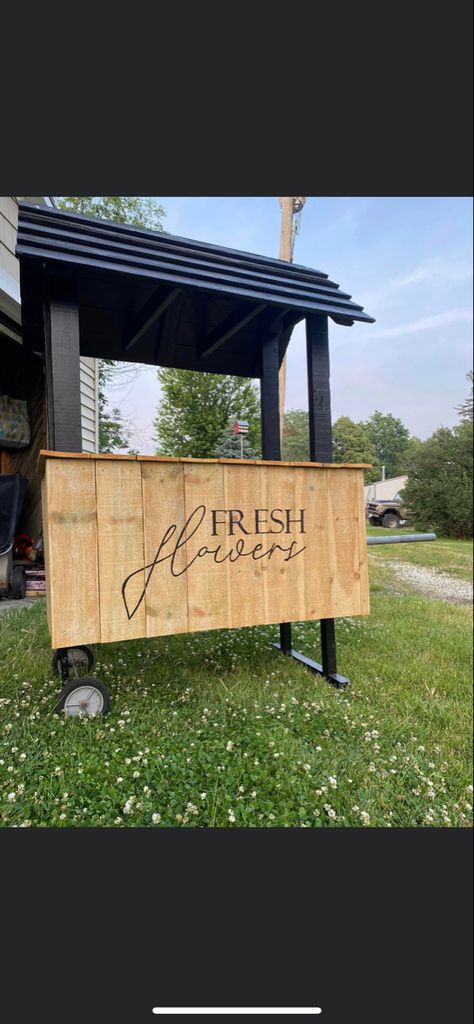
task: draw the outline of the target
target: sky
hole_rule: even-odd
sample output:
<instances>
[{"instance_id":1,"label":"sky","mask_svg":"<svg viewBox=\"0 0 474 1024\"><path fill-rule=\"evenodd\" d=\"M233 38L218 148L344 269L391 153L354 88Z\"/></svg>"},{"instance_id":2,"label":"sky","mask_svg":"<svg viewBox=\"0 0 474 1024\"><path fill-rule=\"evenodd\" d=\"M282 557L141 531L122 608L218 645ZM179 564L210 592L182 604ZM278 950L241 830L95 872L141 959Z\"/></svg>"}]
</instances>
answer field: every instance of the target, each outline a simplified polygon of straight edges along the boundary
<instances>
[{"instance_id":1,"label":"sky","mask_svg":"<svg viewBox=\"0 0 474 1024\"><path fill-rule=\"evenodd\" d=\"M323 271L377 320L374 324L355 323L351 329L329 321L332 409L333 421L344 414L356 421L365 420L377 409L400 418L413 435L425 440L438 426L453 426L457 421L456 408L469 393L465 375L472 366L472 198L437 197L307 197L294 247L294 262ZM164 225L166 232L269 256L279 256L280 208L277 197L160 197L155 198L167 210ZM134 445L143 453L154 453L153 418L161 398L154 367L142 368L135 380L113 391L109 397L135 425ZM307 409L304 322L296 326L288 349L286 409Z\"/></svg>"}]
</instances>

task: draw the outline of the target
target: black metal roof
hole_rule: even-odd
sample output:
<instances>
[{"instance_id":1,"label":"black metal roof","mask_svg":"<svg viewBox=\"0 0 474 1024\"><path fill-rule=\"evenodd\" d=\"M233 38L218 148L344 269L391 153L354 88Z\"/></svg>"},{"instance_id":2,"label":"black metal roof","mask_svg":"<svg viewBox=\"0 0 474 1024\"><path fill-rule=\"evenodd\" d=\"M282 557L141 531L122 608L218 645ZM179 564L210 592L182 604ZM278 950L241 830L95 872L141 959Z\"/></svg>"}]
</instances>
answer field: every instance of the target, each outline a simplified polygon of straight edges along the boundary
<instances>
[{"instance_id":1,"label":"black metal roof","mask_svg":"<svg viewBox=\"0 0 474 1024\"><path fill-rule=\"evenodd\" d=\"M327 315L340 324L351 325L356 321L374 322L368 314L322 272L272 258L48 208L20 202L17 249L21 264L22 314L24 330L39 341L45 276L65 275L73 279L79 305L82 354L258 377L262 331L272 330L279 334L281 357L286 349L294 324L309 314Z\"/></svg>"}]
</instances>

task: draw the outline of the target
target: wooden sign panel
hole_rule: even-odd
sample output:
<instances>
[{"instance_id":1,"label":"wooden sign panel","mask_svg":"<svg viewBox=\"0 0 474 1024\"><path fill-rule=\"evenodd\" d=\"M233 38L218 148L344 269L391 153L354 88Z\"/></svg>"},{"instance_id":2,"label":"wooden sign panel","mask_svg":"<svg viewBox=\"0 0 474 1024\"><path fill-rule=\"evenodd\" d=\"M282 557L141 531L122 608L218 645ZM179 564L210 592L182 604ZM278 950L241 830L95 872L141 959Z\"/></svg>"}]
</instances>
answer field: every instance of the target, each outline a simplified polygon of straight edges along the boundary
<instances>
[{"instance_id":1,"label":"wooden sign panel","mask_svg":"<svg viewBox=\"0 0 474 1024\"><path fill-rule=\"evenodd\" d=\"M270 463L261 461L169 459L138 456L71 455L45 452L41 457L43 514L49 625L53 648L203 630L369 614L369 604L363 482L363 467L304 463Z\"/></svg>"}]
</instances>

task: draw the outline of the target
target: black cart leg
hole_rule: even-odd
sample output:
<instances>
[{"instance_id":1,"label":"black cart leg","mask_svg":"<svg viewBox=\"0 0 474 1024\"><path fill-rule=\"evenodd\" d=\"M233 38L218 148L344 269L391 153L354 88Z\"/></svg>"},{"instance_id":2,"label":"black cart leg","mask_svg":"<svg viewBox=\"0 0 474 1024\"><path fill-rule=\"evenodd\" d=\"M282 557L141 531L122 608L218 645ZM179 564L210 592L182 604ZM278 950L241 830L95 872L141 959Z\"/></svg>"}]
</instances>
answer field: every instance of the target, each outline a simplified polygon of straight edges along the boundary
<instances>
[{"instance_id":1,"label":"black cart leg","mask_svg":"<svg viewBox=\"0 0 474 1024\"><path fill-rule=\"evenodd\" d=\"M69 669L68 648L62 648L57 650L59 665L59 667L62 683L64 686L69 680Z\"/></svg>"},{"instance_id":2,"label":"black cart leg","mask_svg":"<svg viewBox=\"0 0 474 1024\"><path fill-rule=\"evenodd\" d=\"M280 626L280 648L282 652L287 655L291 655L292 647L291 623L281 623Z\"/></svg>"}]
</instances>

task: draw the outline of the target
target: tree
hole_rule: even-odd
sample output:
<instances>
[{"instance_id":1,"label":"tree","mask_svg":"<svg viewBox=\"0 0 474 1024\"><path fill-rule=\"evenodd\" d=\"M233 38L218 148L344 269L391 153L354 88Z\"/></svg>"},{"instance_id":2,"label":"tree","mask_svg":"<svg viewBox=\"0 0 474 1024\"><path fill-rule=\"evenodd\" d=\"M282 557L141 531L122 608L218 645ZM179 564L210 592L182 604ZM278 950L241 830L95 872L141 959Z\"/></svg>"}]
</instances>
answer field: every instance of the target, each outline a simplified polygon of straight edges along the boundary
<instances>
[{"instance_id":1,"label":"tree","mask_svg":"<svg viewBox=\"0 0 474 1024\"><path fill-rule=\"evenodd\" d=\"M308 412L303 410L296 409L285 412L283 429L282 450L282 459L288 461L309 461L309 427Z\"/></svg>"},{"instance_id":2,"label":"tree","mask_svg":"<svg viewBox=\"0 0 474 1024\"><path fill-rule=\"evenodd\" d=\"M366 423L369 438L375 450L378 465L385 467L385 474L388 479L403 473L404 457L410 437L409 432L400 419L394 417L390 414L384 414L376 410Z\"/></svg>"},{"instance_id":3,"label":"tree","mask_svg":"<svg viewBox=\"0 0 474 1024\"><path fill-rule=\"evenodd\" d=\"M131 225L140 228L158 231L163 231L163 220L166 215L165 209L150 197L109 196L111 197L90 196L92 197L55 197L56 204L59 208L84 215Z\"/></svg>"},{"instance_id":4,"label":"tree","mask_svg":"<svg viewBox=\"0 0 474 1024\"><path fill-rule=\"evenodd\" d=\"M333 424L333 458L335 463L369 463L374 468L364 471L365 482L370 483L380 479L380 469L375 448L370 437L370 433L366 424L361 422L353 422L348 416L342 416Z\"/></svg>"},{"instance_id":5,"label":"tree","mask_svg":"<svg viewBox=\"0 0 474 1024\"><path fill-rule=\"evenodd\" d=\"M413 511L416 527L422 530L433 529L445 536L461 539L471 537L473 532L473 506L472 502L473 462L472 446L473 434L472 422L464 421L452 429L441 427L427 440L419 445L411 463L407 484L403 492L403 500Z\"/></svg>"},{"instance_id":6,"label":"tree","mask_svg":"<svg viewBox=\"0 0 474 1024\"><path fill-rule=\"evenodd\" d=\"M106 395L106 388L114 369L113 360L99 360L98 398L99 418L99 452L109 454L124 450L131 454L133 450L129 448L130 441L130 425L126 423L119 408L109 408Z\"/></svg>"},{"instance_id":7,"label":"tree","mask_svg":"<svg viewBox=\"0 0 474 1024\"><path fill-rule=\"evenodd\" d=\"M246 459L254 459L258 458L257 452L251 446L246 435L238 435L231 432L231 426L229 425L222 436L220 443L218 444L213 453L216 458L237 459L243 458Z\"/></svg>"},{"instance_id":8,"label":"tree","mask_svg":"<svg viewBox=\"0 0 474 1024\"><path fill-rule=\"evenodd\" d=\"M258 392L254 383L246 378L167 368L158 368L157 374L162 390L162 397L154 423L156 433L157 453L173 456L214 457L214 452L219 445L231 417L249 420L248 441L253 450L260 451L260 412Z\"/></svg>"},{"instance_id":9,"label":"tree","mask_svg":"<svg viewBox=\"0 0 474 1024\"><path fill-rule=\"evenodd\" d=\"M87 216L99 218L157 231L163 230L163 219L166 215L164 208L149 197L64 197L55 197L57 207ZM125 421L121 412L117 407L110 408L107 399L107 390L133 380L143 369L142 365L125 362L115 362L109 359L100 359L99 365L98 403L99 407L99 452L110 453L119 450L126 450L131 453L130 443L132 423Z\"/></svg>"},{"instance_id":10,"label":"tree","mask_svg":"<svg viewBox=\"0 0 474 1024\"><path fill-rule=\"evenodd\" d=\"M470 384L470 393L466 400L456 410L462 422L473 423L473 371L471 370L465 375Z\"/></svg>"}]
</instances>

